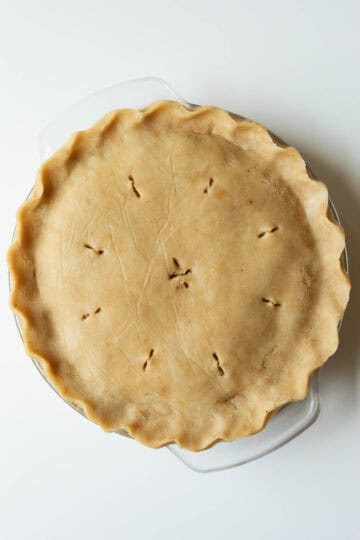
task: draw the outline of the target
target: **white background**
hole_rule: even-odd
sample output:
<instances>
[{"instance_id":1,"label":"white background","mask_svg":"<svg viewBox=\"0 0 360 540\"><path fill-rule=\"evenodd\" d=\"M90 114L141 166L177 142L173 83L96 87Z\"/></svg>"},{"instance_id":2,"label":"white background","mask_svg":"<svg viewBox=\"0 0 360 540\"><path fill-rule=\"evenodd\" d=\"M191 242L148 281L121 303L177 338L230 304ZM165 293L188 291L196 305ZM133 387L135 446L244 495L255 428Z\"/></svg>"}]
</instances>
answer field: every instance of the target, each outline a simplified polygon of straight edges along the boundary
<instances>
[{"instance_id":1,"label":"white background","mask_svg":"<svg viewBox=\"0 0 360 540\"><path fill-rule=\"evenodd\" d=\"M299 540L304 538L334 540L359 539L360 477L359 332L360 144L359 9L357 1L181 1L75 1L0 1L0 197L1 309L0 406L1 428L0 453L0 540L117 539L214 539L223 538ZM300 150L319 177L326 180L347 232L353 286L352 297L342 330L340 350L321 371L322 412L317 423L297 439L264 459L227 472L201 475L186 469L166 448L155 452L116 435L106 434L65 405L43 381L24 352L7 305L7 275L5 252L10 242L16 210L33 184L37 166L37 135L42 126L67 106L94 90L127 79L151 74L165 77L188 101L218 105L259 120Z\"/></svg>"}]
</instances>

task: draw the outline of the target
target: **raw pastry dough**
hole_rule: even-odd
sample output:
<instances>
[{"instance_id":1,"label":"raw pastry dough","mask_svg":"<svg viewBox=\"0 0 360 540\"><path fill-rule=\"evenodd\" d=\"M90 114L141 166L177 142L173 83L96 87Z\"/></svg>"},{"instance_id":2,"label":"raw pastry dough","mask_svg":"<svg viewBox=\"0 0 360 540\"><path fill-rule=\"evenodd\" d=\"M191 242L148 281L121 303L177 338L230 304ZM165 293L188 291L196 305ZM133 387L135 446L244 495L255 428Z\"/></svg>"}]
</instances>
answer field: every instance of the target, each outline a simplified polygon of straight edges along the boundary
<instances>
[{"instance_id":1,"label":"raw pastry dough","mask_svg":"<svg viewBox=\"0 0 360 540\"><path fill-rule=\"evenodd\" d=\"M140 110L120 110L109 113L90 129L77 133L41 167L32 195L19 211L16 237L8 256L13 286L11 304L23 321L26 350L41 363L48 378L64 398L78 404L88 416L108 431L124 430L147 446L158 447L171 442L192 450L204 449L218 440L232 440L261 430L273 410L290 401L305 398L310 373L324 363L338 345L337 326L348 300L349 282L338 260L344 247L344 232L327 217L328 193L324 183L310 179L303 160L295 149L276 145L266 129L251 121L234 119L227 113L211 106L189 111L176 102L158 102Z\"/></svg>"}]
</instances>

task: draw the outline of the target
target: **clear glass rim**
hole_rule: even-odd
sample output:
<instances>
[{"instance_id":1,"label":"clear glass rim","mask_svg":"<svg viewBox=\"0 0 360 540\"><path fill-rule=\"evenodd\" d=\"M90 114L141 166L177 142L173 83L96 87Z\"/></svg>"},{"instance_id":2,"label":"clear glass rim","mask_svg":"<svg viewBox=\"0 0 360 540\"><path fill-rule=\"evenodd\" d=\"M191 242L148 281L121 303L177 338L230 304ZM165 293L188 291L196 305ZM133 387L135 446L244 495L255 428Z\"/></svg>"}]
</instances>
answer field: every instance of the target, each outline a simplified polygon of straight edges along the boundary
<instances>
[{"instance_id":1,"label":"clear glass rim","mask_svg":"<svg viewBox=\"0 0 360 540\"><path fill-rule=\"evenodd\" d=\"M280 440L280 441L269 448L254 453L251 457L232 462L228 464L204 469L197 467L184 460L181 455L173 447L173 445L168 445L167 448L186 466L195 472L200 473L215 473L234 468L255 461L272 453L296 438L308 429L312 425L315 423L319 416L320 412L319 385L319 368L312 373L308 388L312 387L311 391L314 392L311 415L309 421L303 423L303 425L294 433L292 433ZM290 402L282 407L285 408L294 402ZM225 445L227 441L218 441ZM251 437L252 435L247 436Z\"/></svg>"}]
</instances>

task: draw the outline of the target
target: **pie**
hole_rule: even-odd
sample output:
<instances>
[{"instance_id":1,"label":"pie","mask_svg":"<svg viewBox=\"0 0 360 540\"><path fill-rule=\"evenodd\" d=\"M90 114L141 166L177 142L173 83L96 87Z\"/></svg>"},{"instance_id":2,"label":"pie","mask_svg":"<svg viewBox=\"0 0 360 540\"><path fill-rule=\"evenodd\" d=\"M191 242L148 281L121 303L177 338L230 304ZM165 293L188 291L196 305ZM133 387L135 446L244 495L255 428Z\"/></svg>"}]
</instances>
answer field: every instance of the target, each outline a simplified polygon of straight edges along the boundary
<instances>
[{"instance_id":1,"label":"pie","mask_svg":"<svg viewBox=\"0 0 360 540\"><path fill-rule=\"evenodd\" d=\"M172 442L196 452L221 440L230 441L262 430L273 411L289 402L305 398L310 374L331 356L338 346L337 327L347 304L350 284L339 258L344 248L344 232L328 215L328 193L324 184L309 177L304 161L295 149L276 144L267 130L253 121L236 119L217 107L201 107L190 110L175 102L157 102L141 110L120 109L108 114L89 129L77 133L42 166L30 197L18 212L17 231L8 257L12 282L11 305L21 319L26 351L41 364L46 376L63 398L75 404L106 431L124 431L147 446L159 447Z\"/></svg>"}]
</instances>

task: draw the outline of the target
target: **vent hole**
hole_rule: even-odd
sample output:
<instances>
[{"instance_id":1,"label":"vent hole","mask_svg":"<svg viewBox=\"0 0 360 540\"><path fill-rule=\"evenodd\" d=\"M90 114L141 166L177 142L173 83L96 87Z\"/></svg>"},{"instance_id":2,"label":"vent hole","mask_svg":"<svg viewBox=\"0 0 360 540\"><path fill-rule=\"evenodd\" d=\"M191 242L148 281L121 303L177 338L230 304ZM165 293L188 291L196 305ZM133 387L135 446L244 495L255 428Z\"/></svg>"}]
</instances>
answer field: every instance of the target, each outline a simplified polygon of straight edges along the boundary
<instances>
[{"instance_id":1,"label":"vent hole","mask_svg":"<svg viewBox=\"0 0 360 540\"><path fill-rule=\"evenodd\" d=\"M168 276L170 280L183 276L185 276L191 273L191 269L188 269L184 272L180 272L178 273L174 272L170 274Z\"/></svg>"},{"instance_id":2,"label":"vent hole","mask_svg":"<svg viewBox=\"0 0 360 540\"><path fill-rule=\"evenodd\" d=\"M270 234L275 232L279 230L279 226L276 226L271 229L266 231L263 231L256 236L259 238L261 238L267 234Z\"/></svg>"},{"instance_id":3,"label":"vent hole","mask_svg":"<svg viewBox=\"0 0 360 540\"><path fill-rule=\"evenodd\" d=\"M141 195L140 193L137 189L135 185L135 181L132 175L128 176L128 179L132 186L132 189L138 199L139 197L140 199Z\"/></svg>"},{"instance_id":4,"label":"vent hole","mask_svg":"<svg viewBox=\"0 0 360 540\"><path fill-rule=\"evenodd\" d=\"M207 187L203 190L204 195L205 193L206 195L212 186L213 186L214 182L214 178L212 177L210 177Z\"/></svg>"},{"instance_id":5,"label":"vent hole","mask_svg":"<svg viewBox=\"0 0 360 540\"><path fill-rule=\"evenodd\" d=\"M217 364L217 366L218 374L222 376L224 375L224 371L220 364L220 361L218 355L214 352L212 355Z\"/></svg>"},{"instance_id":6,"label":"vent hole","mask_svg":"<svg viewBox=\"0 0 360 540\"><path fill-rule=\"evenodd\" d=\"M104 250L100 249L98 250L96 249L92 246L88 244L84 244L84 248L89 249L93 251L99 255L102 255L104 252Z\"/></svg>"},{"instance_id":7,"label":"vent hole","mask_svg":"<svg viewBox=\"0 0 360 540\"><path fill-rule=\"evenodd\" d=\"M274 307L280 307L281 305L282 304L278 302L268 298L263 297L262 300L262 302L270 304Z\"/></svg>"},{"instance_id":8,"label":"vent hole","mask_svg":"<svg viewBox=\"0 0 360 540\"><path fill-rule=\"evenodd\" d=\"M152 357L154 353L154 349L151 349L149 353L149 355L147 359L144 363L142 367L143 370L145 371L147 369L149 362Z\"/></svg>"}]
</instances>

